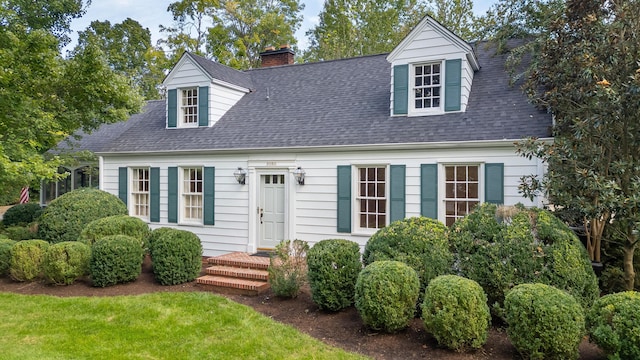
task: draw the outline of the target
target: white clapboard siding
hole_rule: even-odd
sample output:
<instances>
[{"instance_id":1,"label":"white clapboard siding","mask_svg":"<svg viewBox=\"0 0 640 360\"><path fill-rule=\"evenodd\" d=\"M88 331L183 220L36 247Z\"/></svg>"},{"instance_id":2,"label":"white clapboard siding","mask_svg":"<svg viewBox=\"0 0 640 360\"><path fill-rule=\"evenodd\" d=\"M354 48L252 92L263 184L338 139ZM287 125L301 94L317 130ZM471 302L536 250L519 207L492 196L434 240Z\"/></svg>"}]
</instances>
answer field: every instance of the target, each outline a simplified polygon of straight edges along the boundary
<instances>
[{"instance_id":1,"label":"white clapboard siding","mask_svg":"<svg viewBox=\"0 0 640 360\"><path fill-rule=\"evenodd\" d=\"M118 195L118 167L160 167L161 222L151 224L153 228L164 226L176 227L191 231L200 237L207 256L233 251L250 251L256 248L256 240L250 230L254 209L250 197L250 189L257 176L250 173L247 186L238 184L232 174L240 166L247 169L250 163L259 171L268 173L271 168L276 172L289 171L290 192L289 197L290 226L289 237L306 240L311 243L330 238L344 238L352 240L364 246L370 235L338 233L336 229L337 215L337 176L336 170L338 165L406 165L406 217L420 216L420 164L471 164L504 163L504 202L509 205L520 203L529 206L539 205L538 199L532 202L518 194L518 184L522 175L541 173L540 164L536 159L530 160L516 155L511 141L503 144L479 148L480 145L431 148L408 150L385 150L329 152L288 152L268 154L263 153L228 155L205 154L184 156L172 155L157 155L104 157L101 188L113 194ZM167 223L167 167L199 166L215 166L215 226L200 226L171 224ZM305 185L295 185L292 171L299 165L306 171Z\"/></svg>"}]
</instances>

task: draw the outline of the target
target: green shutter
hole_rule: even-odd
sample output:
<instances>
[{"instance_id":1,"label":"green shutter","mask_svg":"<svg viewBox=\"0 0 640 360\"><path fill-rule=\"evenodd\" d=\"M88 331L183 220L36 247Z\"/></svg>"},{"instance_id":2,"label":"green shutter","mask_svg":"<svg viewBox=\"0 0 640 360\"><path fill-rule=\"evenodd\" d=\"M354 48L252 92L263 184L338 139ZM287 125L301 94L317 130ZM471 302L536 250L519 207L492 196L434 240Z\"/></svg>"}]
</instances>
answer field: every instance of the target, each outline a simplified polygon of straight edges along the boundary
<instances>
[{"instance_id":1,"label":"green shutter","mask_svg":"<svg viewBox=\"0 0 640 360\"><path fill-rule=\"evenodd\" d=\"M178 223L178 167L169 167L168 170L168 222L173 223Z\"/></svg>"},{"instance_id":2,"label":"green shutter","mask_svg":"<svg viewBox=\"0 0 640 360\"><path fill-rule=\"evenodd\" d=\"M209 94L208 87L204 86L199 88L198 93L198 126L209 126L208 102Z\"/></svg>"},{"instance_id":3,"label":"green shutter","mask_svg":"<svg viewBox=\"0 0 640 360\"><path fill-rule=\"evenodd\" d=\"M394 92L394 101L393 114L398 115L407 114L408 110L408 84L409 80L408 75L408 65L398 65L394 66L394 82L393 86Z\"/></svg>"},{"instance_id":4,"label":"green shutter","mask_svg":"<svg viewBox=\"0 0 640 360\"><path fill-rule=\"evenodd\" d=\"M421 190L421 215L427 217L434 219L438 218L438 164L421 164L421 176L420 180Z\"/></svg>"},{"instance_id":5,"label":"green shutter","mask_svg":"<svg viewBox=\"0 0 640 360\"><path fill-rule=\"evenodd\" d=\"M173 128L177 127L177 89L168 90L167 101L168 101L167 126L169 128Z\"/></svg>"},{"instance_id":6,"label":"green shutter","mask_svg":"<svg viewBox=\"0 0 640 360\"><path fill-rule=\"evenodd\" d=\"M160 169L156 167L152 167L150 170L150 219L149 217L150 222L159 222L160 220Z\"/></svg>"},{"instance_id":7,"label":"green shutter","mask_svg":"<svg viewBox=\"0 0 640 360\"><path fill-rule=\"evenodd\" d=\"M459 111L461 108L461 66L462 64L461 59L455 59L453 60L447 60L445 64L445 111Z\"/></svg>"},{"instance_id":8,"label":"green shutter","mask_svg":"<svg viewBox=\"0 0 640 360\"><path fill-rule=\"evenodd\" d=\"M204 217L203 221L205 225L214 225L215 223L215 167L205 167L203 177L204 175L204 187L203 191L204 201L203 215Z\"/></svg>"},{"instance_id":9,"label":"green shutter","mask_svg":"<svg viewBox=\"0 0 640 360\"><path fill-rule=\"evenodd\" d=\"M486 163L485 166L485 202L496 204L504 204L504 164L500 163Z\"/></svg>"},{"instance_id":10,"label":"green shutter","mask_svg":"<svg viewBox=\"0 0 640 360\"><path fill-rule=\"evenodd\" d=\"M406 165L390 165L390 217L389 222L405 219L405 215L406 179Z\"/></svg>"},{"instance_id":11,"label":"green shutter","mask_svg":"<svg viewBox=\"0 0 640 360\"><path fill-rule=\"evenodd\" d=\"M126 167L119 167L118 190L118 195L121 201L122 201L126 204L127 204L128 192L128 168Z\"/></svg>"},{"instance_id":12,"label":"green shutter","mask_svg":"<svg viewBox=\"0 0 640 360\"><path fill-rule=\"evenodd\" d=\"M351 211L351 166L338 166L337 169L337 232L344 233L351 233L351 220L352 216Z\"/></svg>"}]
</instances>

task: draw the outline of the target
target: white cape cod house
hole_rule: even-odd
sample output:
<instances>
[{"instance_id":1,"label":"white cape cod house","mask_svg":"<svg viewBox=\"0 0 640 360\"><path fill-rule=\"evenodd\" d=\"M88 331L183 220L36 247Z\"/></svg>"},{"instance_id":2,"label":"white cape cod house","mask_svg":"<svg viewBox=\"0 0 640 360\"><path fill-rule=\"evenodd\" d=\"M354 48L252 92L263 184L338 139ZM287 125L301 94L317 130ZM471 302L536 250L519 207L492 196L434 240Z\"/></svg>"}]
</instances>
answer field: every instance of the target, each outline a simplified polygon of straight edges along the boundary
<instances>
[{"instance_id":1,"label":"white cape cod house","mask_svg":"<svg viewBox=\"0 0 640 360\"><path fill-rule=\"evenodd\" d=\"M516 155L513 142L524 137L549 138L552 116L531 106L518 88L509 86L503 58L479 45L476 49L427 16L391 53L307 64L293 64L293 52L287 47L265 51L261 68L240 72L190 53L185 53L166 78L167 100L149 101L142 113L132 116L126 123L107 125L81 140L99 156L99 188L119 196L128 206L130 215L144 219L153 228L169 226L191 231L200 237L206 257L235 251L250 252L273 248L282 239L302 239L312 243L329 238L345 238L363 245L376 230L397 219L423 215L450 224L481 202L539 206L541 200L527 201L517 191L520 176L543 173L542 162Z\"/></svg>"}]
</instances>

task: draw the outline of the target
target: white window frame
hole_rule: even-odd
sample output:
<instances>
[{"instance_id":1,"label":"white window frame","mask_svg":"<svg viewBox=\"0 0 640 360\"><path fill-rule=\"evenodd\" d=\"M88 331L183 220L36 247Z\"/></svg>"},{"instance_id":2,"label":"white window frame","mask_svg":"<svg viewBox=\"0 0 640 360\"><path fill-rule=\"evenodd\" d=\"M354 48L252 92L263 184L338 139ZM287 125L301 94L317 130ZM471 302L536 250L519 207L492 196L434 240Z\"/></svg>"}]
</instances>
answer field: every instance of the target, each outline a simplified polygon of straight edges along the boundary
<instances>
[{"instance_id":1,"label":"white window frame","mask_svg":"<svg viewBox=\"0 0 640 360\"><path fill-rule=\"evenodd\" d=\"M190 225L203 225L204 197L204 166L186 166L179 168L179 210L179 223ZM196 178L191 177L191 171L196 171ZM199 180L197 176L198 170L200 174ZM196 216L193 216L194 210Z\"/></svg>"},{"instance_id":2,"label":"white window frame","mask_svg":"<svg viewBox=\"0 0 640 360\"><path fill-rule=\"evenodd\" d=\"M361 218L362 214L361 209L361 199L366 201L367 197L360 194L361 187L360 170L370 168L385 168L384 191L384 197L378 196L373 196L370 200L377 201L384 200L385 204L384 213L377 212L370 212L368 208L366 213L376 216L385 215L384 228L389 224L390 210L390 169L388 164L354 164L352 167L352 186L353 202L352 221L354 232L357 234L372 235L383 227L377 227L373 228L361 226ZM376 173L376 181L377 179L377 171Z\"/></svg>"},{"instance_id":3,"label":"white window frame","mask_svg":"<svg viewBox=\"0 0 640 360\"><path fill-rule=\"evenodd\" d=\"M142 219L148 222L150 214L150 167L135 167L130 169L131 174L130 178L131 180L130 185L131 212L134 216ZM141 172L143 172L143 178L140 177Z\"/></svg>"},{"instance_id":4,"label":"white window frame","mask_svg":"<svg viewBox=\"0 0 640 360\"><path fill-rule=\"evenodd\" d=\"M199 123L199 116L198 112L199 110L198 105L199 97L199 88L197 87L179 88L178 111L178 116L180 127L198 127Z\"/></svg>"},{"instance_id":5,"label":"white window frame","mask_svg":"<svg viewBox=\"0 0 640 360\"><path fill-rule=\"evenodd\" d=\"M444 113L444 106L445 96L444 92L445 70L445 62L442 60L436 60L434 61L429 61L410 64L409 93L408 99L409 103L408 105L409 115L417 116L439 114ZM416 98L416 68L426 66L439 65L440 69L439 78L439 107L420 108L416 108L415 104ZM424 89L424 85L422 85Z\"/></svg>"},{"instance_id":6,"label":"white window frame","mask_svg":"<svg viewBox=\"0 0 640 360\"><path fill-rule=\"evenodd\" d=\"M468 163L452 163L440 164L439 191L441 203L439 214L439 219L447 226L447 219L451 217L455 219L465 216L457 214L457 205L455 208L455 214L452 216L447 214L447 202L455 201L460 202L468 202L477 201L477 206L484 202L484 163ZM468 184L468 167L477 167L477 197L473 198L467 197L468 198L447 197L447 175L446 173L447 167L463 167L463 166L467 167L466 181L458 182L458 180L454 180L453 184ZM468 187L464 190L468 191Z\"/></svg>"}]
</instances>

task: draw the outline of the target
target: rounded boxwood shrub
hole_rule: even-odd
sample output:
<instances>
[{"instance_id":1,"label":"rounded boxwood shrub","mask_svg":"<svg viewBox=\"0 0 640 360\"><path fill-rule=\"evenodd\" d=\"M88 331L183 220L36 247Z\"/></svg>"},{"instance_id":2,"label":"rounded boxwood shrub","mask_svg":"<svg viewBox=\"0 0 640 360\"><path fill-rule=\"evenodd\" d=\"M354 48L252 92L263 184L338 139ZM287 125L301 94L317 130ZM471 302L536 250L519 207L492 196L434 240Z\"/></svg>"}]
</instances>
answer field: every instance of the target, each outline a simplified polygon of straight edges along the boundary
<instances>
[{"instance_id":1,"label":"rounded boxwood shrub","mask_svg":"<svg viewBox=\"0 0 640 360\"><path fill-rule=\"evenodd\" d=\"M2 221L4 225L8 227L10 226L19 225L23 226L31 223L37 220L40 215L42 210L39 204L35 203L24 203L15 205L10 208L4 213Z\"/></svg>"},{"instance_id":2,"label":"rounded boxwood shrub","mask_svg":"<svg viewBox=\"0 0 640 360\"><path fill-rule=\"evenodd\" d=\"M38 236L37 231L32 228L34 227L22 226L10 226L4 230L8 237L13 240L18 241L36 239Z\"/></svg>"},{"instance_id":3,"label":"rounded boxwood shrub","mask_svg":"<svg viewBox=\"0 0 640 360\"><path fill-rule=\"evenodd\" d=\"M35 240L27 240L18 242L11 247L11 260L9 272L11 277L15 280L21 282L34 280L42 275L44 254L49 245L46 241L34 239Z\"/></svg>"},{"instance_id":4,"label":"rounded boxwood shrub","mask_svg":"<svg viewBox=\"0 0 640 360\"><path fill-rule=\"evenodd\" d=\"M591 341L598 345L607 354L609 359L640 359L640 293L633 291L624 292L606 295L598 299L587 313L586 320L586 325Z\"/></svg>"},{"instance_id":5,"label":"rounded boxwood shrub","mask_svg":"<svg viewBox=\"0 0 640 360\"><path fill-rule=\"evenodd\" d=\"M125 215L128 213L126 205L116 196L101 190L90 188L83 188L66 193L52 201L45 209L39 219L39 236L43 239L52 243L56 243L66 241L77 241L80 234L84 227L89 223L94 220L114 215Z\"/></svg>"},{"instance_id":6,"label":"rounded boxwood shrub","mask_svg":"<svg viewBox=\"0 0 640 360\"><path fill-rule=\"evenodd\" d=\"M148 238L147 239L147 250L151 255L152 251L153 245L157 239L158 239L164 235L164 234L173 232L175 230L174 228L166 227L162 227L151 231Z\"/></svg>"},{"instance_id":7,"label":"rounded boxwood shrub","mask_svg":"<svg viewBox=\"0 0 640 360\"><path fill-rule=\"evenodd\" d=\"M11 249L16 242L12 240L4 238L0 238L0 276L4 276L8 274L11 262Z\"/></svg>"},{"instance_id":8,"label":"rounded boxwood shrub","mask_svg":"<svg viewBox=\"0 0 640 360\"><path fill-rule=\"evenodd\" d=\"M106 236L115 235L126 235L138 239L144 249L148 240L149 236L151 232L146 222L139 218L127 215L114 215L94 220L86 225L80 234L78 241L91 245L98 239Z\"/></svg>"},{"instance_id":9,"label":"rounded boxwood shrub","mask_svg":"<svg viewBox=\"0 0 640 360\"><path fill-rule=\"evenodd\" d=\"M327 239L316 243L308 252L307 257L308 275L313 301L321 309L333 311L337 311L352 305L354 301L355 285L358 275L362 269L361 257L359 245L355 242L343 239Z\"/></svg>"},{"instance_id":10,"label":"rounded boxwood shrub","mask_svg":"<svg viewBox=\"0 0 640 360\"><path fill-rule=\"evenodd\" d=\"M454 269L458 275L471 279L479 283L485 291L496 315L500 315L505 294L515 285L526 283L544 283L569 292L586 310L599 296L598 283L586 251L574 233L563 223L548 211L539 209L526 209L522 207L498 208L494 205L485 203L478 207L470 214L454 223L448 236L455 255Z\"/></svg>"},{"instance_id":11,"label":"rounded boxwood shrub","mask_svg":"<svg viewBox=\"0 0 640 360\"><path fill-rule=\"evenodd\" d=\"M379 230L368 240L363 253L363 261L365 266L381 260L391 260L403 262L415 270L420 280L421 288L420 297L430 280L438 276L450 273L453 257L449 247L447 236L448 230L444 224L436 220L424 217L413 217L393 222L388 226Z\"/></svg>"},{"instance_id":12,"label":"rounded boxwood shrub","mask_svg":"<svg viewBox=\"0 0 640 360\"><path fill-rule=\"evenodd\" d=\"M355 305L365 325L375 330L380 330L391 333L406 328L414 317L416 304L420 289L420 283L417 273L407 264L397 261L376 261L363 269L358 276L355 288Z\"/></svg>"},{"instance_id":13,"label":"rounded boxwood shrub","mask_svg":"<svg viewBox=\"0 0 640 360\"><path fill-rule=\"evenodd\" d=\"M583 309L574 297L564 291L548 285L538 283L536 284L520 284L507 293L504 304L507 327L507 335L514 346L524 358L537 359L576 359L580 356L578 348L585 331L585 321Z\"/></svg>"},{"instance_id":14,"label":"rounded boxwood shrub","mask_svg":"<svg viewBox=\"0 0 640 360\"><path fill-rule=\"evenodd\" d=\"M153 261L153 270L156 281L163 285L172 285L179 284L191 281L197 278L201 272L202 264L202 246L199 237L192 232L181 230L172 229L169 231L163 231L161 236L154 240L151 256Z\"/></svg>"},{"instance_id":15,"label":"rounded boxwood shrub","mask_svg":"<svg viewBox=\"0 0 640 360\"><path fill-rule=\"evenodd\" d=\"M44 255L43 266L44 277L50 282L59 285L67 285L71 284L84 275L88 274L89 265L91 257L91 250L90 246L79 242L62 242L49 246L46 250Z\"/></svg>"},{"instance_id":16,"label":"rounded boxwood shrub","mask_svg":"<svg viewBox=\"0 0 640 360\"><path fill-rule=\"evenodd\" d=\"M433 335L440 345L458 351L462 351L468 348L478 349L486 343L491 318L486 295L478 283L472 280L453 275L443 275L432 280L426 289L422 306L422 318L427 332Z\"/></svg>"},{"instance_id":17,"label":"rounded boxwood shrub","mask_svg":"<svg viewBox=\"0 0 640 360\"><path fill-rule=\"evenodd\" d=\"M103 287L133 281L140 275L144 253L138 240L129 236L123 235L112 235L97 240L92 247L92 253L89 272L94 286Z\"/></svg>"}]
</instances>

